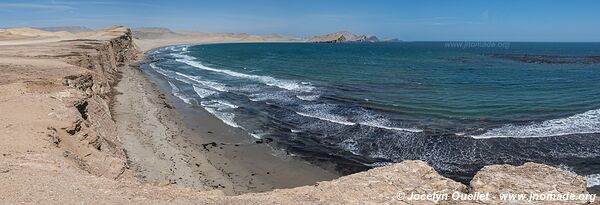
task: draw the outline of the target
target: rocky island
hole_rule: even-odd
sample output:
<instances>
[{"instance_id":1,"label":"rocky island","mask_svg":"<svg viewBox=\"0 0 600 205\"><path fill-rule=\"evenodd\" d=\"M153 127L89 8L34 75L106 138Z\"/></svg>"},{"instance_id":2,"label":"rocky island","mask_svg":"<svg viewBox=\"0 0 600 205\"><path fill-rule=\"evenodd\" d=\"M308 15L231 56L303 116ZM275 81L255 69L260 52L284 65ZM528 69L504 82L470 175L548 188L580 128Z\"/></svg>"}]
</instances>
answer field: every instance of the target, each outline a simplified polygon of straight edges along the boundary
<instances>
[{"instance_id":1,"label":"rocky island","mask_svg":"<svg viewBox=\"0 0 600 205\"><path fill-rule=\"evenodd\" d=\"M329 34L318 36L313 37L306 40L307 42L324 43L338 43L359 42L379 42L380 40L375 36L360 35L356 35L348 31L339 31L341 32L337 32Z\"/></svg>"}]
</instances>

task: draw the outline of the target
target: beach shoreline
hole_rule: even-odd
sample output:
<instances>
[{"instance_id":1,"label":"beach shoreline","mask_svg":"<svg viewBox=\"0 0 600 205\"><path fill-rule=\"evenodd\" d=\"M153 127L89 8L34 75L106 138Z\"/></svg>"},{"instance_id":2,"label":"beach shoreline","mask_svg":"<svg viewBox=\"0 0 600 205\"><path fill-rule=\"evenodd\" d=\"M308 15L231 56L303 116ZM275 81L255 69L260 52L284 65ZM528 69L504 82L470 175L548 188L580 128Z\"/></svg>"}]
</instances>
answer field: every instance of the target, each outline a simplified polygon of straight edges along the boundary
<instances>
[{"instance_id":1,"label":"beach shoreline","mask_svg":"<svg viewBox=\"0 0 600 205\"><path fill-rule=\"evenodd\" d=\"M136 171L136 175L143 181L182 185L200 190L217 189L223 190L227 194L238 194L250 192L261 192L281 188L288 188L313 184L319 181L325 181L340 177L337 173L325 170L300 159L278 152L267 144L252 137L241 130L227 125L201 108L191 108L171 95L165 81L144 67L147 66L142 59L134 69L126 69L121 72L121 79L115 88L118 93L113 104L114 117L131 167Z\"/></svg>"}]
</instances>

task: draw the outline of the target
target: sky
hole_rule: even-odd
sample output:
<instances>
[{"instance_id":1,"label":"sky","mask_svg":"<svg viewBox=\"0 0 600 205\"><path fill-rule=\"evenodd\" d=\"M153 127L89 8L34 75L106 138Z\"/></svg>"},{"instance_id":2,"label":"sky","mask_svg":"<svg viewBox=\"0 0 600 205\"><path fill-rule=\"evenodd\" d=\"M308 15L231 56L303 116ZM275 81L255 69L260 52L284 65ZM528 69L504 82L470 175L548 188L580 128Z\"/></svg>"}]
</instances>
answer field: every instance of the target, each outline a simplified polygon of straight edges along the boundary
<instances>
[{"instance_id":1,"label":"sky","mask_svg":"<svg viewBox=\"0 0 600 205\"><path fill-rule=\"evenodd\" d=\"M154 0L131 0L127 1L105 0L36 0L30 1L20 0L0 0L0 27L24 27L85 26L92 28L101 28L116 25L123 25L131 27L166 27L174 30L247 33L261 35L278 34L299 37L306 37L344 30L359 34L375 35L383 39L397 38L408 41L555 41L578 42L600 42L600 1L594 0L513 0L415 0L411 1L397 0L342 0L221 0L217 1L183 0L158 1Z\"/></svg>"}]
</instances>

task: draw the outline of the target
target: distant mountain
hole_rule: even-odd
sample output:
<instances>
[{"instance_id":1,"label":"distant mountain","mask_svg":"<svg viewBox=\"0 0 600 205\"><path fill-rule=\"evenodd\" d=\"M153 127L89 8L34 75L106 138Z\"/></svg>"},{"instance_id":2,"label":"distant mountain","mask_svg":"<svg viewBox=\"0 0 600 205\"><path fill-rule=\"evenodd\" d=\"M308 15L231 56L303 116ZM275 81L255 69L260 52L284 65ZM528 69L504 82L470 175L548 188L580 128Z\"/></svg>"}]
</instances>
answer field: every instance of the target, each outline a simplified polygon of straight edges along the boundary
<instances>
[{"instance_id":1,"label":"distant mountain","mask_svg":"<svg viewBox=\"0 0 600 205\"><path fill-rule=\"evenodd\" d=\"M320 36L316 36L308 39L306 40L307 42L328 43L335 43L356 42L379 42L379 40L376 36L358 35L352 34L351 32L345 31L341 31L339 32L333 33Z\"/></svg>"},{"instance_id":2,"label":"distant mountain","mask_svg":"<svg viewBox=\"0 0 600 205\"><path fill-rule=\"evenodd\" d=\"M59 37L73 35L72 33L65 31L59 31L53 32L39 29L26 27L21 27L23 28L18 28L0 29L0 34L5 35L17 36L26 37Z\"/></svg>"},{"instance_id":3,"label":"distant mountain","mask_svg":"<svg viewBox=\"0 0 600 205\"><path fill-rule=\"evenodd\" d=\"M94 30L84 26L64 26L60 27L45 27L35 28L37 29L46 31L53 32L65 31L71 33L77 33L93 31Z\"/></svg>"},{"instance_id":4,"label":"distant mountain","mask_svg":"<svg viewBox=\"0 0 600 205\"><path fill-rule=\"evenodd\" d=\"M156 39L166 37L182 35L167 28L155 27L139 27L141 28L136 28L132 29L132 33L134 37L141 39Z\"/></svg>"}]
</instances>

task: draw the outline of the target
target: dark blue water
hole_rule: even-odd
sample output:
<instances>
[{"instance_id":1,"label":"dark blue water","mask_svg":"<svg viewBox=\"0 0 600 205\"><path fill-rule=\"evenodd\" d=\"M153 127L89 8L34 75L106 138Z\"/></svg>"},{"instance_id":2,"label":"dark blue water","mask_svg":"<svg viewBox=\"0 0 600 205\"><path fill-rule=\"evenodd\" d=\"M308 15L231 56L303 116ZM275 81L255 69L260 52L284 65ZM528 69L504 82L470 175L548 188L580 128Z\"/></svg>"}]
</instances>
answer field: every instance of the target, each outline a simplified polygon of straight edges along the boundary
<instances>
[{"instance_id":1,"label":"dark blue water","mask_svg":"<svg viewBox=\"0 0 600 205\"><path fill-rule=\"evenodd\" d=\"M450 47L442 42L423 43L325 44L293 43L258 43L175 46L156 50L150 55L158 61L149 64L150 69L162 74L172 87L173 94L189 104L201 106L229 125L242 129L257 138L274 140L275 146L317 163L335 160L341 172L354 172L365 168L408 159L426 160L443 174L457 179L466 180L483 165L505 163L517 164L528 161L542 162L595 178L600 171L600 68L595 57L600 56L600 44L586 43L514 43L500 47Z\"/></svg>"}]
</instances>

